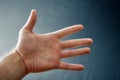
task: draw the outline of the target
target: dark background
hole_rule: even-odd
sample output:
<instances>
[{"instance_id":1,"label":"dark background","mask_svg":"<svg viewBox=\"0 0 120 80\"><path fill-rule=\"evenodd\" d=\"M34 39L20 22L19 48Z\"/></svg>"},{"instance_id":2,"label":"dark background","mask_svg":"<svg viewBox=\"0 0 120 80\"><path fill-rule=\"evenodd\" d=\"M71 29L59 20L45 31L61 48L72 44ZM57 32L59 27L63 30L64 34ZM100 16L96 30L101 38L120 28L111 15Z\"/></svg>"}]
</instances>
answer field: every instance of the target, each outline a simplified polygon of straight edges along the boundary
<instances>
[{"instance_id":1,"label":"dark background","mask_svg":"<svg viewBox=\"0 0 120 80\"><path fill-rule=\"evenodd\" d=\"M30 74L24 78L22 79L25 80L120 80L120 46L120 42L119 44L120 38L120 20L119 22L120 16L120 10L119 1L115 0L0 0L0 57L1 57L7 53L13 48L14 48L17 42L18 34L19 29L23 26L27 19L29 15L31 9L36 9L38 12L38 21L34 30L35 32L40 33L46 33L60 29L69 26L76 24L82 24L86 27L85 28L84 30L78 33L72 35L64 39L73 39L78 38L89 37L94 39L94 45L90 46L92 50L91 54L87 55L64 59L64 61L72 63L80 63L85 65L86 66L85 70L81 71L73 71L57 70L53 70L41 73L34 74Z\"/></svg>"}]
</instances>

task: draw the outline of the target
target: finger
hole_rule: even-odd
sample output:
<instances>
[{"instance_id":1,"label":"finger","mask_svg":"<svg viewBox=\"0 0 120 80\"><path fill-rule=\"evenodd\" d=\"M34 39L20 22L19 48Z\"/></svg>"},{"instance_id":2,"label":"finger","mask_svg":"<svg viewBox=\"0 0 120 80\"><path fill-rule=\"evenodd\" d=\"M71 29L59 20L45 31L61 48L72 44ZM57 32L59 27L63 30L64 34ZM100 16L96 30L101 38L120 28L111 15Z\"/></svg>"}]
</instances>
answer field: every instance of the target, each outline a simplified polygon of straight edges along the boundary
<instances>
[{"instance_id":1,"label":"finger","mask_svg":"<svg viewBox=\"0 0 120 80\"><path fill-rule=\"evenodd\" d=\"M32 32L34 26L37 20L37 14L36 10L32 9L29 17L26 23L23 28L27 30L28 31Z\"/></svg>"},{"instance_id":2,"label":"finger","mask_svg":"<svg viewBox=\"0 0 120 80\"><path fill-rule=\"evenodd\" d=\"M61 44L62 49L75 47L80 46L87 46L93 43L93 40L89 38L83 38L85 39L81 39L71 40L63 41Z\"/></svg>"},{"instance_id":3,"label":"finger","mask_svg":"<svg viewBox=\"0 0 120 80\"><path fill-rule=\"evenodd\" d=\"M62 38L69 35L79 31L83 29L83 26L81 25L72 25L74 26L64 28L60 30L54 32L53 31L54 35L55 33L58 38Z\"/></svg>"},{"instance_id":4,"label":"finger","mask_svg":"<svg viewBox=\"0 0 120 80\"><path fill-rule=\"evenodd\" d=\"M59 69L70 70L83 70L84 68L84 66L80 64L72 64L64 62L60 62Z\"/></svg>"},{"instance_id":5,"label":"finger","mask_svg":"<svg viewBox=\"0 0 120 80\"><path fill-rule=\"evenodd\" d=\"M90 53L90 48L86 47L87 48L83 48L72 50L64 50L62 53L62 58L66 58L70 57L77 56L85 54Z\"/></svg>"}]
</instances>

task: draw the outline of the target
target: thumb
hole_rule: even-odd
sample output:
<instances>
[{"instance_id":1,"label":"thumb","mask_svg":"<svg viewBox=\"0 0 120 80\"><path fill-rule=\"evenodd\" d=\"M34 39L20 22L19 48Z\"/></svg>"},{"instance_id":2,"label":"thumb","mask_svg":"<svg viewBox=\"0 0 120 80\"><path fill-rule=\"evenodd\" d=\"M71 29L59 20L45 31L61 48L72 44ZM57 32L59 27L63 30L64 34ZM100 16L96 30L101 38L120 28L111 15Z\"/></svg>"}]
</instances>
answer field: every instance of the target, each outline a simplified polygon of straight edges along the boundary
<instances>
[{"instance_id":1,"label":"thumb","mask_svg":"<svg viewBox=\"0 0 120 80\"><path fill-rule=\"evenodd\" d=\"M32 9L29 17L26 23L23 28L24 29L28 31L32 32L32 31L37 20L37 11L34 9Z\"/></svg>"}]
</instances>

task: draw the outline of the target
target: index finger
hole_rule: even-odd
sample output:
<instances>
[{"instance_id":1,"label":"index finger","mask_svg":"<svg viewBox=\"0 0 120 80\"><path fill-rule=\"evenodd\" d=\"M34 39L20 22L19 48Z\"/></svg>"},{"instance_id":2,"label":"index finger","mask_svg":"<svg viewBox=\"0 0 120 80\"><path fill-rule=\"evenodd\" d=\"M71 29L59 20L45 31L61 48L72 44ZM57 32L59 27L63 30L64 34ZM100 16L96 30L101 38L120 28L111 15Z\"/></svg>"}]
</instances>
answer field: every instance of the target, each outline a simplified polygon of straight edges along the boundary
<instances>
[{"instance_id":1,"label":"index finger","mask_svg":"<svg viewBox=\"0 0 120 80\"><path fill-rule=\"evenodd\" d=\"M79 31L83 29L83 25L72 25L74 26L67 27L54 32L54 35L55 33L58 38L62 38L69 35Z\"/></svg>"}]
</instances>

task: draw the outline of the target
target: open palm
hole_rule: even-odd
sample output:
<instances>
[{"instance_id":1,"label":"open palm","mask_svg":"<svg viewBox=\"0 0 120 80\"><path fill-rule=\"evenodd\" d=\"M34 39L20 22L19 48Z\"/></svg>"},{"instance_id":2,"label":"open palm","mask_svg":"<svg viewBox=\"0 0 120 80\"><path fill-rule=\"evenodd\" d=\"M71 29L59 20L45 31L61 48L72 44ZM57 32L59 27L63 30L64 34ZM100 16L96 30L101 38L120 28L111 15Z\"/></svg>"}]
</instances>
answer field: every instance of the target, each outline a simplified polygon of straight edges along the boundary
<instances>
[{"instance_id":1,"label":"open palm","mask_svg":"<svg viewBox=\"0 0 120 80\"><path fill-rule=\"evenodd\" d=\"M72 64L64 62L61 61L62 58L72 57L73 56L77 56L83 54L88 53L90 52L90 48L87 47L78 49L70 50L66 48L71 48L79 46L87 46L93 43L92 39L88 38L80 39L69 40L63 41L59 40L64 37L79 31L83 29L83 26L81 25L76 25L69 27L67 27L63 29L53 32L45 34L37 34L32 31L37 19L37 15L36 10L32 10L31 13L31 14L27 22L24 26L20 31L19 34L19 38L16 50L22 58L24 62L26 67L27 73L34 72L38 72L45 71L53 69L57 69L74 70L81 70L85 67L83 65L79 64Z\"/></svg>"}]
</instances>

